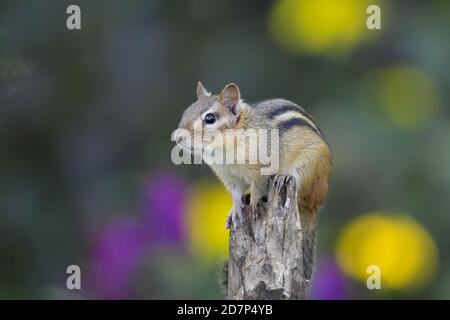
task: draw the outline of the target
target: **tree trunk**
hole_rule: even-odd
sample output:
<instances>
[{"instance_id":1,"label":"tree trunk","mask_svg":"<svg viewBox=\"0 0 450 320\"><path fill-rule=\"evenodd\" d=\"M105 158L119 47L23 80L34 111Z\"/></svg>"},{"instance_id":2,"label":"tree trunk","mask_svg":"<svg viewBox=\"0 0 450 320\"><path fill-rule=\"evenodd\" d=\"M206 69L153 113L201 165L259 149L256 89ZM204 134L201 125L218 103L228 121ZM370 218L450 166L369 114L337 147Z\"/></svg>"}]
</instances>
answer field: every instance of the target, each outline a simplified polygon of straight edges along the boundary
<instances>
[{"instance_id":1,"label":"tree trunk","mask_svg":"<svg viewBox=\"0 0 450 320\"><path fill-rule=\"evenodd\" d=\"M245 223L241 226L232 226L230 233L228 276L228 295L230 299L306 299L309 283L304 279L303 266L301 222L297 202L297 192L294 178L290 176L276 176L271 179L269 192L268 201L259 207L257 215L251 213L249 206L245 206L244 211Z\"/></svg>"}]
</instances>

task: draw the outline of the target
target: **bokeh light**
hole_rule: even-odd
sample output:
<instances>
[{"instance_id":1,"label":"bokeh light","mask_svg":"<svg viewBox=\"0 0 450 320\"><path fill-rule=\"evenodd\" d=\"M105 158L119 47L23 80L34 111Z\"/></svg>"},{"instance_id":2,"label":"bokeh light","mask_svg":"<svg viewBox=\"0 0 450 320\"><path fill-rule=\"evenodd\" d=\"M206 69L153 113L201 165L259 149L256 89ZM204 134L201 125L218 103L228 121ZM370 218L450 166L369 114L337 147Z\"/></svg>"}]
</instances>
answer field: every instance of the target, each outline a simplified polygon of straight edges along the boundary
<instances>
[{"instance_id":1,"label":"bokeh light","mask_svg":"<svg viewBox=\"0 0 450 320\"><path fill-rule=\"evenodd\" d=\"M349 287L346 278L337 265L332 257L320 258L316 263L316 268L311 288L310 299L317 300L342 300L350 298Z\"/></svg>"},{"instance_id":2,"label":"bokeh light","mask_svg":"<svg viewBox=\"0 0 450 320\"><path fill-rule=\"evenodd\" d=\"M174 165L170 156L174 142L169 140L186 107L195 100L195 85L199 79L215 94L231 81L239 84L245 101L252 102L280 96L299 104L316 119L333 151L333 176L318 230L318 259L311 298L321 299L391 299L450 299L450 238L448 234L450 203L450 150L447 146L450 133L450 42L450 1L316 0L274 0L258 3L247 1L81 1L83 32L66 30L64 5L52 9L37 1L1 1L0 20L0 120L1 134L0 225L0 299L81 299L85 298L192 299L226 298L218 283L221 258L227 256L229 232L223 228L232 200L210 170L191 165ZM384 232L360 232L344 261L357 267L366 263L363 249L383 238L381 247L367 252L375 257L383 253L382 290L368 290L364 282L350 278L335 258L336 235L365 208L384 208L392 206L403 207L425 226L439 248L439 273L421 290L408 290L412 275L433 271L417 252L424 252L427 245L417 245L416 227L406 228L414 241L399 235L397 222ZM82 290L67 290L65 272L68 264L78 264L82 270ZM366 29L367 5L380 5L382 30ZM387 261L398 268L393 276ZM406 289L387 291L389 281L393 287ZM365 268L360 271L366 280Z\"/></svg>"},{"instance_id":3,"label":"bokeh light","mask_svg":"<svg viewBox=\"0 0 450 320\"><path fill-rule=\"evenodd\" d=\"M97 231L91 249L90 260L91 270L89 280L89 285L98 297L108 299L116 299L131 298L135 294L134 279L139 266L144 258L150 255L155 247L169 245L184 248L185 236L182 225L186 196L184 181L174 173L161 171L157 174L153 174L146 178L143 194L143 206L141 214L129 218L113 220Z\"/></svg>"},{"instance_id":4,"label":"bokeh light","mask_svg":"<svg viewBox=\"0 0 450 320\"><path fill-rule=\"evenodd\" d=\"M368 90L377 108L385 119L391 124L399 128L407 130L412 130L421 128L430 122L437 111L439 106L439 95L437 87L432 78L423 71L409 66L396 66L378 70L370 74L367 82Z\"/></svg>"},{"instance_id":5,"label":"bokeh light","mask_svg":"<svg viewBox=\"0 0 450 320\"><path fill-rule=\"evenodd\" d=\"M196 255L201 259L205 261L217 262L217 259L228 255L228 245L229 231L225 229L225 224L227 216L231 208L231 198L222 185L218 182L208 182L204 181L193 186L191 197L188 206L188 220L187 222L191 248Z\"/></svg>"},{"instance_id":6,"label":"bokeh light","mask_svg":"<svg viewBox=\"0 0 450 320\"><path fill-rule=\"evenodd\" d=\"M130 219L112 222L101 230L93 247L91 257L90 279L89 284L98 296L104 299L118 299L131 298L133 295L132 284L135 271L144 253L149 247L151 236L147 230L138 222Z\"/></svg>"},{"instance_id":7,"label":"bokeh light","mask_svg":"<svg viewBox=\"0 0 450 320\"><path fill-rule=\"evenodd\" d=\"M144 190L143 205L144 217L145 223L154 235L158 242L170 244L184 244L185 238L183 223L183 219L185 214L186 196L186 189L185 182L177 174L170 172L161 172L150 177L147 182Z\"/></svg>"},{"instance_id":8,"label":"bokeh light","mask_svg":"<svg viewBox=\"0 0 450 320\"><path fill-rule=\"evenodd\" d=\"M379 212L359 216L345 227L339 238L336 251L338 265L347 275L365 283L368 277L367 267L371 265L379 265L381 272L381 289L416 289L421 287L429 281L435 272L438 264L438 252L434 241L424 228L409 216L405 215L397 215Z\"/></svg>"},{"instance_id":9,"label":"bokeh light","mask_svg":"<svg viewBox=\"0 0 450 320\"><path fill-rule=\"evenodd\" d=\"M367 17L366 10L370 1L360 0L277 0L269 15L269 31L277 42L287 50L293 53L326 54L340 54L349 52L363 41L373 38L366 26L366 21ZM371 1L370 4L379 4L378 1Z\"/></svg>"}]
</instances>

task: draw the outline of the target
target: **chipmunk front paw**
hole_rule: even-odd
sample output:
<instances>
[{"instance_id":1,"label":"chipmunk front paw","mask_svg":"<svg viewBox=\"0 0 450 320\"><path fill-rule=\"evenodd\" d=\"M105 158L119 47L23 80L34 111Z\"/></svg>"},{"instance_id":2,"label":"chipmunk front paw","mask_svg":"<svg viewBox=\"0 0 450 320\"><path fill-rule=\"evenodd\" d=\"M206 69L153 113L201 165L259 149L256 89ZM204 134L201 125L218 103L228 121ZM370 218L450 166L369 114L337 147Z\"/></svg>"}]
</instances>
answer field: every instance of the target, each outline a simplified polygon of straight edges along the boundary
<instances>
[{"instance_id":1,"label":"chipmunk front paw","mask_svg":"<svg viewBox=\"0 0 450 320\"><path fill-rule=\"evenodd\" d=\"M230 229L232 224L236 226L242 226L244 222L243 212L244 204L245 203L234 203L227 218L226 223L226 229Z\"/></svg>"}]
</instances>

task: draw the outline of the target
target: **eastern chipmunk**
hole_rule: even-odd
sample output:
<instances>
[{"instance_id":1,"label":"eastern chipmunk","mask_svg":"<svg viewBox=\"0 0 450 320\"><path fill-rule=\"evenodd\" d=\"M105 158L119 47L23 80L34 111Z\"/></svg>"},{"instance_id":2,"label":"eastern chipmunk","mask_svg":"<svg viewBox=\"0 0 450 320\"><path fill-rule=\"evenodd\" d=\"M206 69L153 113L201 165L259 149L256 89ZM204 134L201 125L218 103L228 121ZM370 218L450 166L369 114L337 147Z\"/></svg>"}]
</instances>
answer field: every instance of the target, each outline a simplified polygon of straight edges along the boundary
<instances>
[{"instance_id":1,"label":"eastern chipmunk","mask_svg":"<svg viewBox=\"0 0 450 320\"><path fill-rule=\"evenodd\" d=\"M278 129L279 136L278 145L278 170L273 174L290 175L296 178L298 194L298 203L303 232L303 243L305 258L305 279L311 279L314 254L315 233L319 207L323 202L327 194L329 177L331 173L331 151L321 131L313 119L304 109L292 102L284 99L270 99L250 105L243 101L238 86L233 83L227 84L218 95L211 95L199 81L197 88L197 100L185 110L178 128L174 134L174 140L183 148L197 154L209 147L217 151L228 147L234 150L234 145L229 147L229 141L215 140L205 141L204 137L213 132L223 133L239 129L265 129L269 130ZM246 189L250 188L250 203L252 210L256 212L258 202L267 196L267 190L268 182L271 176L261 174L262 164L237 163L227 164L208 163L212 169L225 186L232 196L232 207L225 226L230 229L231 224L243 222L242 214L244 205L243 200ZM193 146L189 138L195 135L196 124L201 130L202 146ZM255 152L248 148L248 141L239 141L246 145L246 151ZM231 140L235 142L241 138L235 135Z\"/></svg>"}]
</instances>

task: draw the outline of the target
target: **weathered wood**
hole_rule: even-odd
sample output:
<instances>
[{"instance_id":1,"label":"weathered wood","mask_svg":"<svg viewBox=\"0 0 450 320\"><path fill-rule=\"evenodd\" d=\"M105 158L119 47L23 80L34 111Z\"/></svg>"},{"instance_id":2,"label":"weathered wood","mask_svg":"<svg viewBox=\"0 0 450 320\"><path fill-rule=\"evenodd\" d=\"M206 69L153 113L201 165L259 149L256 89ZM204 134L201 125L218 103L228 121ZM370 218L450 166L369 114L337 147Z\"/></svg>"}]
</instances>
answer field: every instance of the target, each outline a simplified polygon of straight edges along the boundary
<instances>
[{"instance_id":1,"label":"weathered wood","mask_svg":"<svg viewBox=\"0 0 450 320\"><path fill-rule=\"evenodd\" d=\"M268 201L259 207L257 214L253 214L247 204L244 209L245 223L241 226L232 226L230 236L228 275L228 295L230 299L306 299L309 284L304 278L303 267L302 242L302 234L300 217L297 206L297 192L294 178L290 176L276 176L271 180Z\"/></svg>"}]
</instances>

